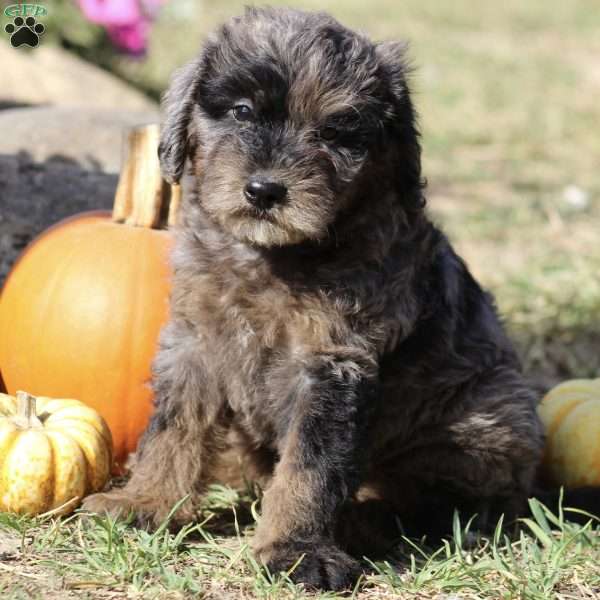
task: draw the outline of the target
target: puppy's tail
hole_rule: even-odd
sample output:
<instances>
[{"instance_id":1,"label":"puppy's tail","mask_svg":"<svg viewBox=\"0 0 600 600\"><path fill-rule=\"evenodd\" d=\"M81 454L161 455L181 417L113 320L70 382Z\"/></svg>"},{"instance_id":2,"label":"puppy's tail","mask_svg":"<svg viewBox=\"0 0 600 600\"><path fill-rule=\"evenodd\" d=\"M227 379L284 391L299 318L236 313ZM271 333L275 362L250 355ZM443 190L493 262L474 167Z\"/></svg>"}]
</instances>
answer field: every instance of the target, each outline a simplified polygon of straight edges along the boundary
<instances>
[{"instance_id":1,"label":"puppy's tail","mask_svg":"<svg viewBox=\"0 0 600 600\"><path fill-rule=\"evenodd\" d=\"M550 511L556 515L563 511L566 520L581 524L587 523L591 519L600 524L600 487L587 486L583 487L570 489L541 487L536 490L534 497L547 507Z\"/></svg>"}]
</instances>

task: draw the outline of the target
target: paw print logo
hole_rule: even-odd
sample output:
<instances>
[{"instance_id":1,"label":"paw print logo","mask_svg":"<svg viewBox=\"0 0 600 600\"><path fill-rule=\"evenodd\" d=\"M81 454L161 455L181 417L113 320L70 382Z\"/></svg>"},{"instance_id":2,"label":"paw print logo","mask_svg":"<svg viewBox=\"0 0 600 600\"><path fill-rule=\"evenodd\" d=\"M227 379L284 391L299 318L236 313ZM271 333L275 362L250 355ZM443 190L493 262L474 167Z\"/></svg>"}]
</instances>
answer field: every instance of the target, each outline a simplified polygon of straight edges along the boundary
<instances>
[{"instance_id":1,"label":"paw print logo","mask_svg":"<svg viewBox=\"0 0 600 600\"><path fill-rule=\"evenodd\" d=\"M45 29L44 25L36 22L35 18L31 16L27 17L24 21L23 17L18 16L14 18L13 23L8 23L5 27L6 33L11 34L10 41L11 45L16 48L23 45L27 45L33 48L39 44L39 37L44 33Z\"/></svg>"}]
</instances>

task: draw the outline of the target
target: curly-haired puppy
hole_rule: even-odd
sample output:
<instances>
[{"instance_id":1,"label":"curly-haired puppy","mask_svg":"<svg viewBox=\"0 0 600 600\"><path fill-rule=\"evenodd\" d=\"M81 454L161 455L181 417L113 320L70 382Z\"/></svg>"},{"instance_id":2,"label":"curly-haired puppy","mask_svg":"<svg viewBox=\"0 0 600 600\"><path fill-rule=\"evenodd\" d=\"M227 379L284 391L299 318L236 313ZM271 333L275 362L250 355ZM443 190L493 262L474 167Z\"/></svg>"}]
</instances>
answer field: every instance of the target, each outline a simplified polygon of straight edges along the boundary
<instances>
[{"instance_id":1,"label":"curly-haired puppy","mask_svg":"<svg viewBox=\"0 0 600 600\"><path fill-rule=\"evenodd\" d=\"M491 297L483 291L424 210L419 141L402 43L374 43L328 16L291 10L248 9L243 16L232 19L207 41L199 58L177 72L165 99L160 156L166 179L179 182L188 158L194 186L183 207L173 259L174 275L170 322L164 329L154 367L155 413L141 442L131 478L123 489L91 497L85 505L92 510L134 511L151 522L160 522L180 498L190 495L176 516L178 522L193 519L203 491L213 480L237 484L244 476L267 486L254 543L256 554L273 571L287 569L304 556L291 577L310 586L339 589L349 586L360 570L356 557L368 552L370 536L360 537L363 524L387 526L377 508L387 507L409 529L417 523L433 530L450 521L454 507L480 517L519 512L530 491L544 442L534 394L523 379L517 357L501 326Z\"/></svg>"}]
</instances>

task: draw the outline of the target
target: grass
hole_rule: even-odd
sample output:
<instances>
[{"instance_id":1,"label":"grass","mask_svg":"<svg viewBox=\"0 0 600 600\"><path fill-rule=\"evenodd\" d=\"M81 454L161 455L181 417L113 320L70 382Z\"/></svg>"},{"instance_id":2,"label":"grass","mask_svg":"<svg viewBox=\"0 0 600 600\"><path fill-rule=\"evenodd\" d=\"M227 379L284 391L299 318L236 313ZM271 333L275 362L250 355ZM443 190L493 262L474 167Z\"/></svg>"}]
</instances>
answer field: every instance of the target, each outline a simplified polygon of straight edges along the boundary
<instances>
[{"instance_id":1,"label":"grass","mask_svg":"<svg viewBox=\"0 0 600 600\"><path fill-rule=\"evenodd\" d=\"M249 498L215 485L207 496L206 521L185 528L177 533L169 533L168 522L152 533L130 527L126 523L98 517L77 515L61 520L0 515L0 595L5 600L39 598L45 600L76 598L102 599L107 598L196 598L226 600L233 598L293 599L309 597L322 600L344 597L330 593L309 593L291 583L288 574L270 575L258 566L249 549L249 541L255 522L242 526L236 516L239 511L247 511ZM418 541L401 538L395 555L382 562L365 561L366 574L349 596L358 600L417 599L433 598L446 599L520 598L530 600L598 598L600 590L600 526L591 518L584 526L568 522L566 509L554 514L536 500L531 500L531 518L522 519L519 532L508 537L500 522L491 538L480 538L455 516L454 534L438 549L429 549Z\"/></svg>"},{"instance_id":2,"label":"grass","mask_svg":"<svg viewBox=\"0 0 600 600\"><path fill-rule=\"evenodd\" d=\"M416 70L413 80L415 101L421 114L425 173L429 181L428 199L432 217L443 226L480 281L494 292L500 309L520 349L528 373L544 388L564 378L600 375L600 247L598 229L600 214L600 134L600 62L600 12L587 0L505 0L501 2L410 0L295 0L294 6L329 10L350 26L362 28L377 39L408 38ZM162 529L152 535L105 519L76 517L60 521L0 516L0 597L7 600L82 598L301 598L305 594L284 578L271 578L258 568L247 547L253 525L235 519L247 509L248 499L216 487L207 498L211 520L173 535ZM454 537L441 547L429 550L417 542L404 540L388 562L376 563L352 596L360 600L403 598L427 599L600 598L600 534L597 525L577 526L533 503L533 517L525 522L516 538L507 539L499 528L493 539L476 539L465 524L456 524ZM112 57L105 65L156 96L164 88L169 73L195 53L203 36L220 20L239 11L243 2L228 0L179 1L169 3L154 31L148 60L143 63Z\"/></svg>"}]
</instances>

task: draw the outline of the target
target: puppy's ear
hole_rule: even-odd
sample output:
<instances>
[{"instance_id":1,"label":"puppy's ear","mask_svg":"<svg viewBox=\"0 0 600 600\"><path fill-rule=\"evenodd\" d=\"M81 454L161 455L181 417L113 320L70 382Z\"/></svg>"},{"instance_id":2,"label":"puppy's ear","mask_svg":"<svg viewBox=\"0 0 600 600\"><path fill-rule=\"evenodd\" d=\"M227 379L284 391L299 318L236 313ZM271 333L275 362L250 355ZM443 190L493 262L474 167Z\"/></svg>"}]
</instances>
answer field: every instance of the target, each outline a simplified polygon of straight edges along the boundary
<instances>
[{"instance_id":1,"label":"puppy's ear","mask_svg":"<svg viewBox=\"0 0 600 600\"><path fill-rule=\"evenodd\" d=\"M197 91L200 79L200 59L196 59L174 73L168 90L164 95L161 103L163 115L158 153L163 176L170 184L178 183L182 175L188 153L190 149L190 125L196 100Z\"/></svg>"},{"instance_id":2,"label":"puppy's ear","mask_svg":"<svg viewBox=\"0 0 600 600\"><path fill-rule=\"evenodd\" d=\"M407 50L408 46L406 42L385 42L376 45L375 49L379 60L380 73L386 82L388 97L385 128L388 136L388 141L393 142L389 147L395 148L395 158L396 186L403 194L405 198L412 198L415 207L419 210L424 204L422 189L425 183L421 178L421 151L415 110L413 106L408 81L413 71L407 57Z\"/></svg>"},{"instance_id":3,"label":"puppy's ear","mask_svg":"<svg viewBox=\"0 0 600 600\"><path fill-rule=\"evenodd\" d=\"M377 44L375 48L384 75L388 83L389 90L393 97L394 103L398 106L411 106L410 93L408 86L407 80L412 73L413 69L408 60L408 42L388 41Z\"/></svg>"}]
</instances>

